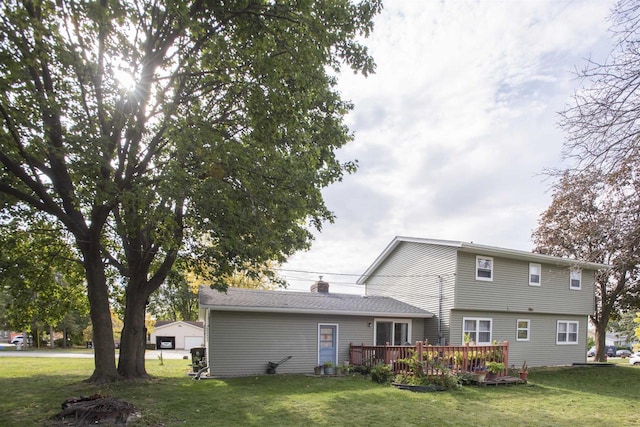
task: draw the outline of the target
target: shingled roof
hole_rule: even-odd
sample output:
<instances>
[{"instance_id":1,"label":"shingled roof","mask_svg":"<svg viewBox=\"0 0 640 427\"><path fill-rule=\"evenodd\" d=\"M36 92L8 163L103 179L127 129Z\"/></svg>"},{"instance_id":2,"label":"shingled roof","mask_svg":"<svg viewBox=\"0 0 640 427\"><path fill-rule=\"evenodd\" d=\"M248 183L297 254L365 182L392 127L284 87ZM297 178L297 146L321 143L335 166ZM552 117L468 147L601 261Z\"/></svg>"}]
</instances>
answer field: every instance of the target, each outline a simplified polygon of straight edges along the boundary
<instances>
[{"instance_id":1,"label":"shingled roof","mask_svg":"<svg viewBox=\"0 0 640 427\"><path fill-rule=\"evenodd\" d=\"M427 318L434 317L432 313L388 297L330 293L304 292L274 291L234 288L228 288L226 294L201 285L199 295L201 309L207 308L222 311L266 312L347 315L385 316L394 317Z\"/></svg>"}]
</instances>

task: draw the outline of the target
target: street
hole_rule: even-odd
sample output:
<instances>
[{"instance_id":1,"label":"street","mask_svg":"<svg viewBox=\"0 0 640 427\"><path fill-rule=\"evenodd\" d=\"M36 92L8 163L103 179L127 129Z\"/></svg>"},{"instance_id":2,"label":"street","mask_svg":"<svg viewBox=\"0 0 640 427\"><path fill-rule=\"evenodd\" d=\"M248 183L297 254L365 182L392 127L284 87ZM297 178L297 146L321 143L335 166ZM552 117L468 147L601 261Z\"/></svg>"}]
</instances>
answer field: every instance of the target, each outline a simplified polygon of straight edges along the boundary
<instances>
[{"instance_id":1,"label":"street","mask_svg":"<svg viewBox=\"0 0 640 427\"><path fill-rule=\"evenodd\" d=\"M0 350L0 357L48 357L71 358L93 358L94 356L93 352L77 352L59 351L46 349L38 350L29 349L20 351L14 350ZM186 350L147 350L145 354L145 359L152 359L157 360L162 352L163 359L186 359L190 360L190 351Z\"/></svg>"}]
</instances>

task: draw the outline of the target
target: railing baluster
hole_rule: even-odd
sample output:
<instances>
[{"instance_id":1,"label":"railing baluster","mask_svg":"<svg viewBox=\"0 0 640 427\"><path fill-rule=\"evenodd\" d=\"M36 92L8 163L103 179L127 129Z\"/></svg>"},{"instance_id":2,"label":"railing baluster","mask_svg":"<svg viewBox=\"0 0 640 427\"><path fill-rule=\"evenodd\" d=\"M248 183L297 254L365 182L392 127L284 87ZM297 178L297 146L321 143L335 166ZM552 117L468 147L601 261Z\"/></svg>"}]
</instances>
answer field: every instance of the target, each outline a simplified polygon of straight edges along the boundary
<instances>
[{"instance_id":1,"label":"railing baluster","mask_svg":"<svg viewBox=\"0 0 640 427\"><path fill-rule=\"evenodd\" d=\"M419 361L423 362L425 373L430 375L442 374L441 366L450 369L455 372L472 372L476 370L484 369L485 362L491 360L500 361L505 364L505 371L501 372L500 376L506 375L509 357L509 343L505 341L500 345L474 346L465 345L457 346L430 346L418 340L415 346L396 346L387 344L382 346L360 345L350 344L349 352L350 364L355 366L362 365L370 368L379 363L391 364L393 371L397 373L408 369L408 364L398 361L410 358L415 351Z\"/></svg>"}]
</instances>

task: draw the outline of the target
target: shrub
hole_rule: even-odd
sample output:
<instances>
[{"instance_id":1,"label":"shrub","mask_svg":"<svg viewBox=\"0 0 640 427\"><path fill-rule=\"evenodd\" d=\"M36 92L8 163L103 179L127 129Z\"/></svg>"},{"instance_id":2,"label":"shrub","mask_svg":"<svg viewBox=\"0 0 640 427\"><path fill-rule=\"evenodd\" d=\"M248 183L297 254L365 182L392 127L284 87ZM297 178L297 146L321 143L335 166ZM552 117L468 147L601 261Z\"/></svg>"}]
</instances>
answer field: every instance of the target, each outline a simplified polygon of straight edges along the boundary
<instances>
[{"instance_id":1,"label":"shrub","mask_svg":"<svg viewBox=\"0 0 640 427\"><path fill-rule=\"evenodd\" d=\"M504 363L491 361L493 362L487 362L486 367L487 371L493 373L499 373L505 370L505 366Z\"/></svg>"},{"instance_id":2,"label":"shrub","mask_svg":"<svg viewBox=\"0 0 640 427\"><path fill-rule=\"evenodd\" d=\"M360 375L368 375L371 371L371 370L368 366L364 365L353 365L351 366L350 367L350 372L362 374Z\"/></svg>"},{"instance_id":3,"label":"shrub","mask_svg":"<svg viewBox=\"0 0 640 427\"><path fill-rule=\"evenodd\" d=\"M457 374L457 378L458 376L457 382L462 385L466 385L473 384L476 378L476 377L473 373L467 372L460 372Z\"/></svg>"},{"instance_id":4,"label":"shrub","mask_svg":"<svg viewBox=\"0 0 640 427\"><path fill-rule=\"evenodd\" d=\"M392 377L393 379L393 374L391 366L384 364L380 364L375 366L371 370L371 377L373 381L382 384L391 382Z\"/></svg>"}]
</instances>

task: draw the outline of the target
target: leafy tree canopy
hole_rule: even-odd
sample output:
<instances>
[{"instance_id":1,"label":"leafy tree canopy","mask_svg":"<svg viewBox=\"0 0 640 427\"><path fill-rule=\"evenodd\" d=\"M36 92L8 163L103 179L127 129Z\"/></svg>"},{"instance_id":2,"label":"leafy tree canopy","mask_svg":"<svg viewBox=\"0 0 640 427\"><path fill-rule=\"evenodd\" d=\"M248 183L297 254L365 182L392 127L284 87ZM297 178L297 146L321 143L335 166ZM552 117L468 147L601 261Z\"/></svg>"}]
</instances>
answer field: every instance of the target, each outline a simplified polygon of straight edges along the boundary
<instances>
[{"instance_id":1,"label":"leafy tree canopy","mask_svg":"<svg viewBox=\"0 0 640 427\"><path fill-rule=\"evenodd\" d=\"M27 230L20 227L26 223L26 218L19 221L12 219L0 224L0 286L4 295L3 324L13 330L29 330L32 323L37 322L51 326L55 326L62 321L69 312L88 313L84 272L75 252L69 244L63 231L36 217L29 220Z\"/></svg>"},{"instance_id":2,"label":"leafy tree canopy","mask_svg":"<svg viewBox=\"0 0 640 427\"><path fill-rule=\"evenodd\" d=\"M0 5L0 204L5 210L20 203L62 225L72 235L85 269L96 350L95 381L146 376L142 335L146 300L162 284L181 252L197 260L192 269L205 264L214 281L250 263L258 267L270 260L281 261L297 250L308 248L312 237L308 229L334 219L322 200L321 189L355 170L355 163L338 161L334 152L352 139L342 120L351 105L339 97L334 74L344 65L366 75L374 70L373 61L360 41L373 29L373 18L382 8L379 0L270 1L248 0L225 1L183 0L7 1ZM119 364L116 372L108 279L110 271L116 272L125 285L124 322Z\"/></svg>"}]
</instances>

